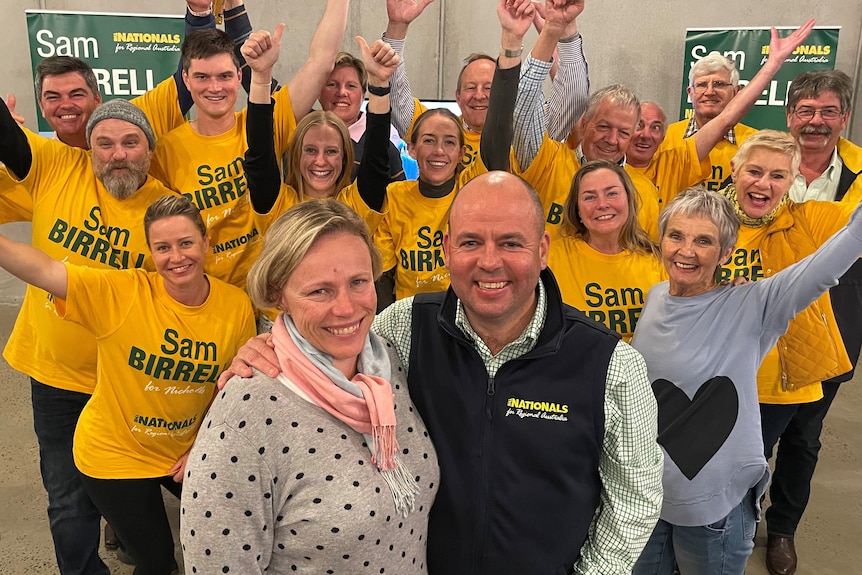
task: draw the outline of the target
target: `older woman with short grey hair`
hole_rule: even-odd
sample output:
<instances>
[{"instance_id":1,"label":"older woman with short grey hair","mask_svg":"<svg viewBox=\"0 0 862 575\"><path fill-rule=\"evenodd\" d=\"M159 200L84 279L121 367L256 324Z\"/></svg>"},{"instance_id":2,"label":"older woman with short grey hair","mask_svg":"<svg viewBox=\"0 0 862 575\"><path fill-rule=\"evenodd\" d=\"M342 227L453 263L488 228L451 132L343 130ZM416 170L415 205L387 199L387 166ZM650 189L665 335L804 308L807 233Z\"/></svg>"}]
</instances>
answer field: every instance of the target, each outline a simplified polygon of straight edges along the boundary
<instances>
[{"instance_id":1,"label":"older woman with short grey hair","mask_svg":"<svg viewBox=\"0 0 862 575\"><path fill-rule=\"evenodd\" d=\"M862 253L862 216L857 209L848 225L837 233L813 254L770 278L735 287L719 283L719 268L732 254L739 224L729 199L701 188L689 188L671 202L660 218L662 260L670 279L651 288L631 344L643 354L659 408L659 442L665 455L664 500L660 519L632 574L672 575L675 562L684 574L741 575L752 550L758 505L770 477L762 445L756 379L757 367L787 328L788 321L835 283Z\"/></svg>"}]
</instances>

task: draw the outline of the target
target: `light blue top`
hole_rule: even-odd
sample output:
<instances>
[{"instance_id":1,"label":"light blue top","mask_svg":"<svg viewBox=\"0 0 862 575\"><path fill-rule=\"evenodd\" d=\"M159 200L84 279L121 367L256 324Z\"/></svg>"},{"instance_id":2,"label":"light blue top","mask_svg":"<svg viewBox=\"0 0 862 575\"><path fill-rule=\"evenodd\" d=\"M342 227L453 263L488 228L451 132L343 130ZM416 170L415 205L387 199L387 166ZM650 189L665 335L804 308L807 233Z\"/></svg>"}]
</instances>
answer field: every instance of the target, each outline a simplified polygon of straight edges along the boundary
<instances>
[{"instance_id":1,"label":"light blue top","mask_svg":"<svg viewBox=\"0 0 862 575\"><path fill-rule=\"evenodd\" d=\"M862 253L862 215L857 207L848 226L839 231L810 256L767 279L737 287L723 286L693 297L669 296L667 281L651 288L631 343L645 357L649 378L659 404L659 441L665 456L663 480L664 496L661 518L675 525L692 526L712 524L728 514L752 487L757 487L758 501L768 481L768 468L763 452L756 380L756 373L763 358L787 329L788 321L834 284Z\"/></svg>"}]
</instances>

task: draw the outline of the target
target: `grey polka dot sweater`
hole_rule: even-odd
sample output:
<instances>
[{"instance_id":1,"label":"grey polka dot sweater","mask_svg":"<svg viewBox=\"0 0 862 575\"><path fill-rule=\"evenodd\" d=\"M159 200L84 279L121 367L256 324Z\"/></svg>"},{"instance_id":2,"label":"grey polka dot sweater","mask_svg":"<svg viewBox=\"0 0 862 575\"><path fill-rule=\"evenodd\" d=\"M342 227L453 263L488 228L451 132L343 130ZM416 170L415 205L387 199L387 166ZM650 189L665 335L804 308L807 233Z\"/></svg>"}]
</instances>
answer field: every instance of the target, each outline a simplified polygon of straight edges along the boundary
<instances>
[{"instance_id":1,"label":"grey polka dot sweater","mask_svg":"<svg viewBox=\"0 0 862 575\"><path fill-rule=\"evenodd\" d=\"M327 574L390 573L400 575L425 572L427 516L438 487L439 473L436 456L422 420L412 406L398 358L391 353L394 373L392 383L396 401L397 437L401 450L400 457L421 487L414 510L406 519L396 513L390 490L371 460L363 436L315 405L306 402L276 380L257 372L251 379L234 378L218 396L202 426L188 462L181 511L181 534L186 574L254 573Z\"/></svg>"}]
</instances>

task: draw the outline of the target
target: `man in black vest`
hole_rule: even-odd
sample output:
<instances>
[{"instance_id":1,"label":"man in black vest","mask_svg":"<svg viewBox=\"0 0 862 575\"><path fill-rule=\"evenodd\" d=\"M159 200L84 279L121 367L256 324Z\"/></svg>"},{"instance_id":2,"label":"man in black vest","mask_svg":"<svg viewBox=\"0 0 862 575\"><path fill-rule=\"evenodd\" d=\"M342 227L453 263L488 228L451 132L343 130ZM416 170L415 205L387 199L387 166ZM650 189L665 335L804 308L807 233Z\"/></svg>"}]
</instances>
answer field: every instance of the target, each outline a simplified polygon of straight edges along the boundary
<instances>
[{"instance_id":1,"label":"man in black vest","mask_svg":"<svg viewBox=\"0 0 862 575\"><path fill-rule=\"evenodd\" d=\"M442 241L452 284L448 291L399 300L378 315L373 329L394 344L407 371L410 394L434 442L441 469L441 484L429 517L427 569L431 575L492 574L577 574L628 575L654 527L661 506L663 457L656 442L657 409L642 357L614 333L563 303L554 276L546 267L549 239L543 224L544 211L536 192L519 177L505 172L489 172L471 181L457 194L450 211L449 231ZM252 351L242 357L274 357L263 342L253 339ZM251 371L237 359L230 371L244 376ZM255 366L270 374L269 366L256 360Z\"/></svg>"},{"instance_id":2,"label":"man in black vest","mask_svg":"<svg viewBox=\"0 0 862 575\"><path fill-rule=\"evenodd\" d=\"M407 370L410 394L434 441L441 467L441 485L429 518L428 571L433 574L524 573L629 574L658 516L661 500L662 455L655 441L657 414L643 359L614 333L563 303L553 274L546 267L549 239L543 225L543 209L536 192L520 178L504 172L491 172L469 182L453 201L444 247L452 287L445 293L425 294L399 301L378 316L373 329L394 343Z\"/></svg>"}]
</instances>

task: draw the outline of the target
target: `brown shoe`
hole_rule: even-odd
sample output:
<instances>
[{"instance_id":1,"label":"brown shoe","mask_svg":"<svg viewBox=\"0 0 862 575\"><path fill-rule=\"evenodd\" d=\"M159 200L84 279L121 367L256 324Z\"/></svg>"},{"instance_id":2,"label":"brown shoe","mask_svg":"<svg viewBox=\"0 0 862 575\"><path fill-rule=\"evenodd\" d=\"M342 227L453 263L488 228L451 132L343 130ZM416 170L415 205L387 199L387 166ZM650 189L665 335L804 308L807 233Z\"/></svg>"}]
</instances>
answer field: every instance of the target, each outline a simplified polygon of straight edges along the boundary
<instances>
[{"instance_id":1,"label":"brown shoe","mask_svg":"<svg viewBox=\"0 0 862 575\"><path fill-rule=\"evenodd\" d=\"M766 566L770 575L792 575L796 572L797 564L797 556L793 538L789 537L773 535L768 535L766 554Z\"/></svg>"},{"instance_id":2,"label":"brown shoe","mask_svg":"<svg viewBox=\"0 0 862 575\"><path fill-rule=\"evenodd\" d=\"M114 531L110 524L106 523L104 529L104 543L106 550L115 551L118 547L118 542Z\"/></svg>"}]
</instances>

